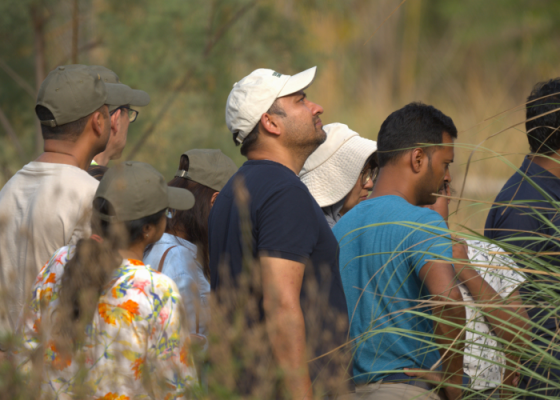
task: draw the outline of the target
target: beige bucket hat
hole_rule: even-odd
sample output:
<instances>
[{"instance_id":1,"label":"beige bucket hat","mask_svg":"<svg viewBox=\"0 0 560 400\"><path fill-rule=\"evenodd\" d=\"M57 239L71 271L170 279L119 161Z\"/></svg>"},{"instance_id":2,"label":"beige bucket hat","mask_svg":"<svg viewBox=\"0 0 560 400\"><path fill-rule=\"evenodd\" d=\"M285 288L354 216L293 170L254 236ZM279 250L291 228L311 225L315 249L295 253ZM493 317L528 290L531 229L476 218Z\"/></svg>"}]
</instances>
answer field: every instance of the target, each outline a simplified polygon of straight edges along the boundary
<instances>
[{"instance_id":1,"label":"beige bucket hat","mask_svg":"<svg viewBox=\"0 0 560 400\"><path fill-rule=\"evenodd\" d=\"M318 147L307 159L299 175L301 180L308 188L320 207L327 207L340 201L349 193L356 183L367 159L377 150L377 142L359 136L357 132L352 131L347 125L339 123L332 123L323 127L327 135L325 142Z\"/></svg>"}]
</instances>

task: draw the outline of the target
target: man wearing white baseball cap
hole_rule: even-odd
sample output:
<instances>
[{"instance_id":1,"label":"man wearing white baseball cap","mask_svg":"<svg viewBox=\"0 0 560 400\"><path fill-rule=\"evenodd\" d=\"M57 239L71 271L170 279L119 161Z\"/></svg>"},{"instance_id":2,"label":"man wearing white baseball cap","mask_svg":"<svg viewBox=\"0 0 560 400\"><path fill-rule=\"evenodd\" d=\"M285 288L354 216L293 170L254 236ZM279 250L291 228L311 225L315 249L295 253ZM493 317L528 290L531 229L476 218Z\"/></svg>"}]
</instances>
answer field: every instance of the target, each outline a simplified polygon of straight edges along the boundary
<instances>
[{"instance_id":1,"label":"man wearing white baseball cap","mask_svg":"<svg viewBox=\"0 0 560 400\"><path fill-rule=\"evenodd\" d=\"M351 130L347 125L339 123L333 123L323 127L327 134L327 139L307 160L300 173L300 177L322 209L331 229L344 214L366 198L373 187L373 182L377 173L377 167L376 154L377 146L376 142L362 137L358 133Z\"/></svg>"},{"instance_id":2,"label":"man wearing white baseball cap","mask_svg":"<svg viewBox=\"0 0 560 400\"><path fill-rule=\"evenodd\" d=\"M349 364L342 365L344 358L340 351L328 353L344 345L348 327L347 308L338 266L337 243L318 205L298 176L307 158L327 138L320 117L323 111L322 107L308 100L304 91L314 81L316 66L293 76L285 75L269 69L257 69L234 85L226 104L226 121L236 144L241 144L241 153L249 159L221 191L210 214L209 227L211 285L219 302L224 303L231 299L231 293L225 294L227 282L234 282L233 296L242 295L239 283L242 276L261 276L262 287L251 291L259 307L258 316L250 321L249 326L265 324L271 351L283 377L282 390L287 390L294 399L311 398L323 390L335 393L333 374L342 374ZM240 223L245 227L247 223L240 218L238 189L240 181L244 184L250 199L248 205L253 239L252 248L244 254ZM250 371L243 371L238 386L244 395L254 393L254 386L264 378L253 377ZM270 366L264 363L250 366L259 373ZM251 256L255 261L249 269L244 261ZM323 299L323 307L319 308L319 299ZM264 355L260 360L269 360Z\"/></svg>"}]
</instances>

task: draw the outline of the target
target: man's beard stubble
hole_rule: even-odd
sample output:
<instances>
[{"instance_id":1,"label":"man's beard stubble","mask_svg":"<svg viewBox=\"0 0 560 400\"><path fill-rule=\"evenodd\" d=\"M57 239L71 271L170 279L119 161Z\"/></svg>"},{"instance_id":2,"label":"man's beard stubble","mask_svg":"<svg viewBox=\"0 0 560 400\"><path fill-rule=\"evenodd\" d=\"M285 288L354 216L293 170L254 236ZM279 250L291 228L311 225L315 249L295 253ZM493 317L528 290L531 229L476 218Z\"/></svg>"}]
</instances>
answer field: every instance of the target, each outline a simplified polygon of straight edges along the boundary
<instances>
[{"instance_id":1,"label":"man's beard stubble","mask_svg":"<svg viewBox=\"0 0 560 400\"><path fill-rule=\"evenodd\" d=\"M316 124L320 116L315 116L312 121L312 126L300 124L287 124L288 139L289 137L288 144L291 149L306 159L326 140L326 132L324 131L322 125L319 129Z\"/></svg>"}]
</instances>

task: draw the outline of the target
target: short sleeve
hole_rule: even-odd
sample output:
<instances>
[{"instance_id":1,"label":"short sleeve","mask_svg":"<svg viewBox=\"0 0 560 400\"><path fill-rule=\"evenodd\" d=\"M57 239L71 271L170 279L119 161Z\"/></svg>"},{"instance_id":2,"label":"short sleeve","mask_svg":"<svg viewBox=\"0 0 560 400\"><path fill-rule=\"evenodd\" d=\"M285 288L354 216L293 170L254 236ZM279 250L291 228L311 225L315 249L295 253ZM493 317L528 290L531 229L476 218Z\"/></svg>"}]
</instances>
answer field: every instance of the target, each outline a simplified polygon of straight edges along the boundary
<instances>
[{"instance_id":1,"label":"short sleeve","mask_svg":"<svg viewBox=\"0 0 560 400\"><path fill-rule=\"evenodd\" d=\"M435 260L444 260L449 261L452 257L452 244L450 235L445 222L441 216L435 212L427 209L428 213L424 213L415 223L411 223L412 231L408 238L408 248L405 250L411 252L411 256L412 265L417 275L419 275L421 269L428 261Z\"/></svg>"},{"instance_id":2,"label":"short sleeve","mask_svg":"<svg viewBox=\"0 0 560 400\"><path fill-rule=\"evenodd\" d=\"M320 229L317 217L316 206L313 199L307 190L294 186L289 186L271 196L257 212L257 249L260 254L265 253L269 256L302 262L310 258L312 252L318 241Z\"/></svg>"}]
</instances>

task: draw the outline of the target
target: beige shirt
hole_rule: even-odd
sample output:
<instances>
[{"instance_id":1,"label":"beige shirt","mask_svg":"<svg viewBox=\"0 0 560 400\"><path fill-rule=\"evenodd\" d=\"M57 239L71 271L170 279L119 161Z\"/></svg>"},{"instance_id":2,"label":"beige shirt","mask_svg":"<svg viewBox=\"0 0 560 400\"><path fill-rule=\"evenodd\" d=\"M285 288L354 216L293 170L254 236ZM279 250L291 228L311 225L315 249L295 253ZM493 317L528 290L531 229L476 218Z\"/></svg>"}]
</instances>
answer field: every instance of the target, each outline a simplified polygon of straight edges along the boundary
<instances>
[{"instance_id":1,"label":"beige shirt","mask_svg":"<svg viewBox=\"0 0 560 400\"><path fill-rule=\"evenodd\" d=\"M68 244L75 244L80 238L91 235L90 216L93 198L99 182L85 171L70 165L39 162L30 162L14 175L0 191L0 331L13 331L17 326L23 306L42 266L47 263L56 250Z\"/></svg>"}]
</instances>

